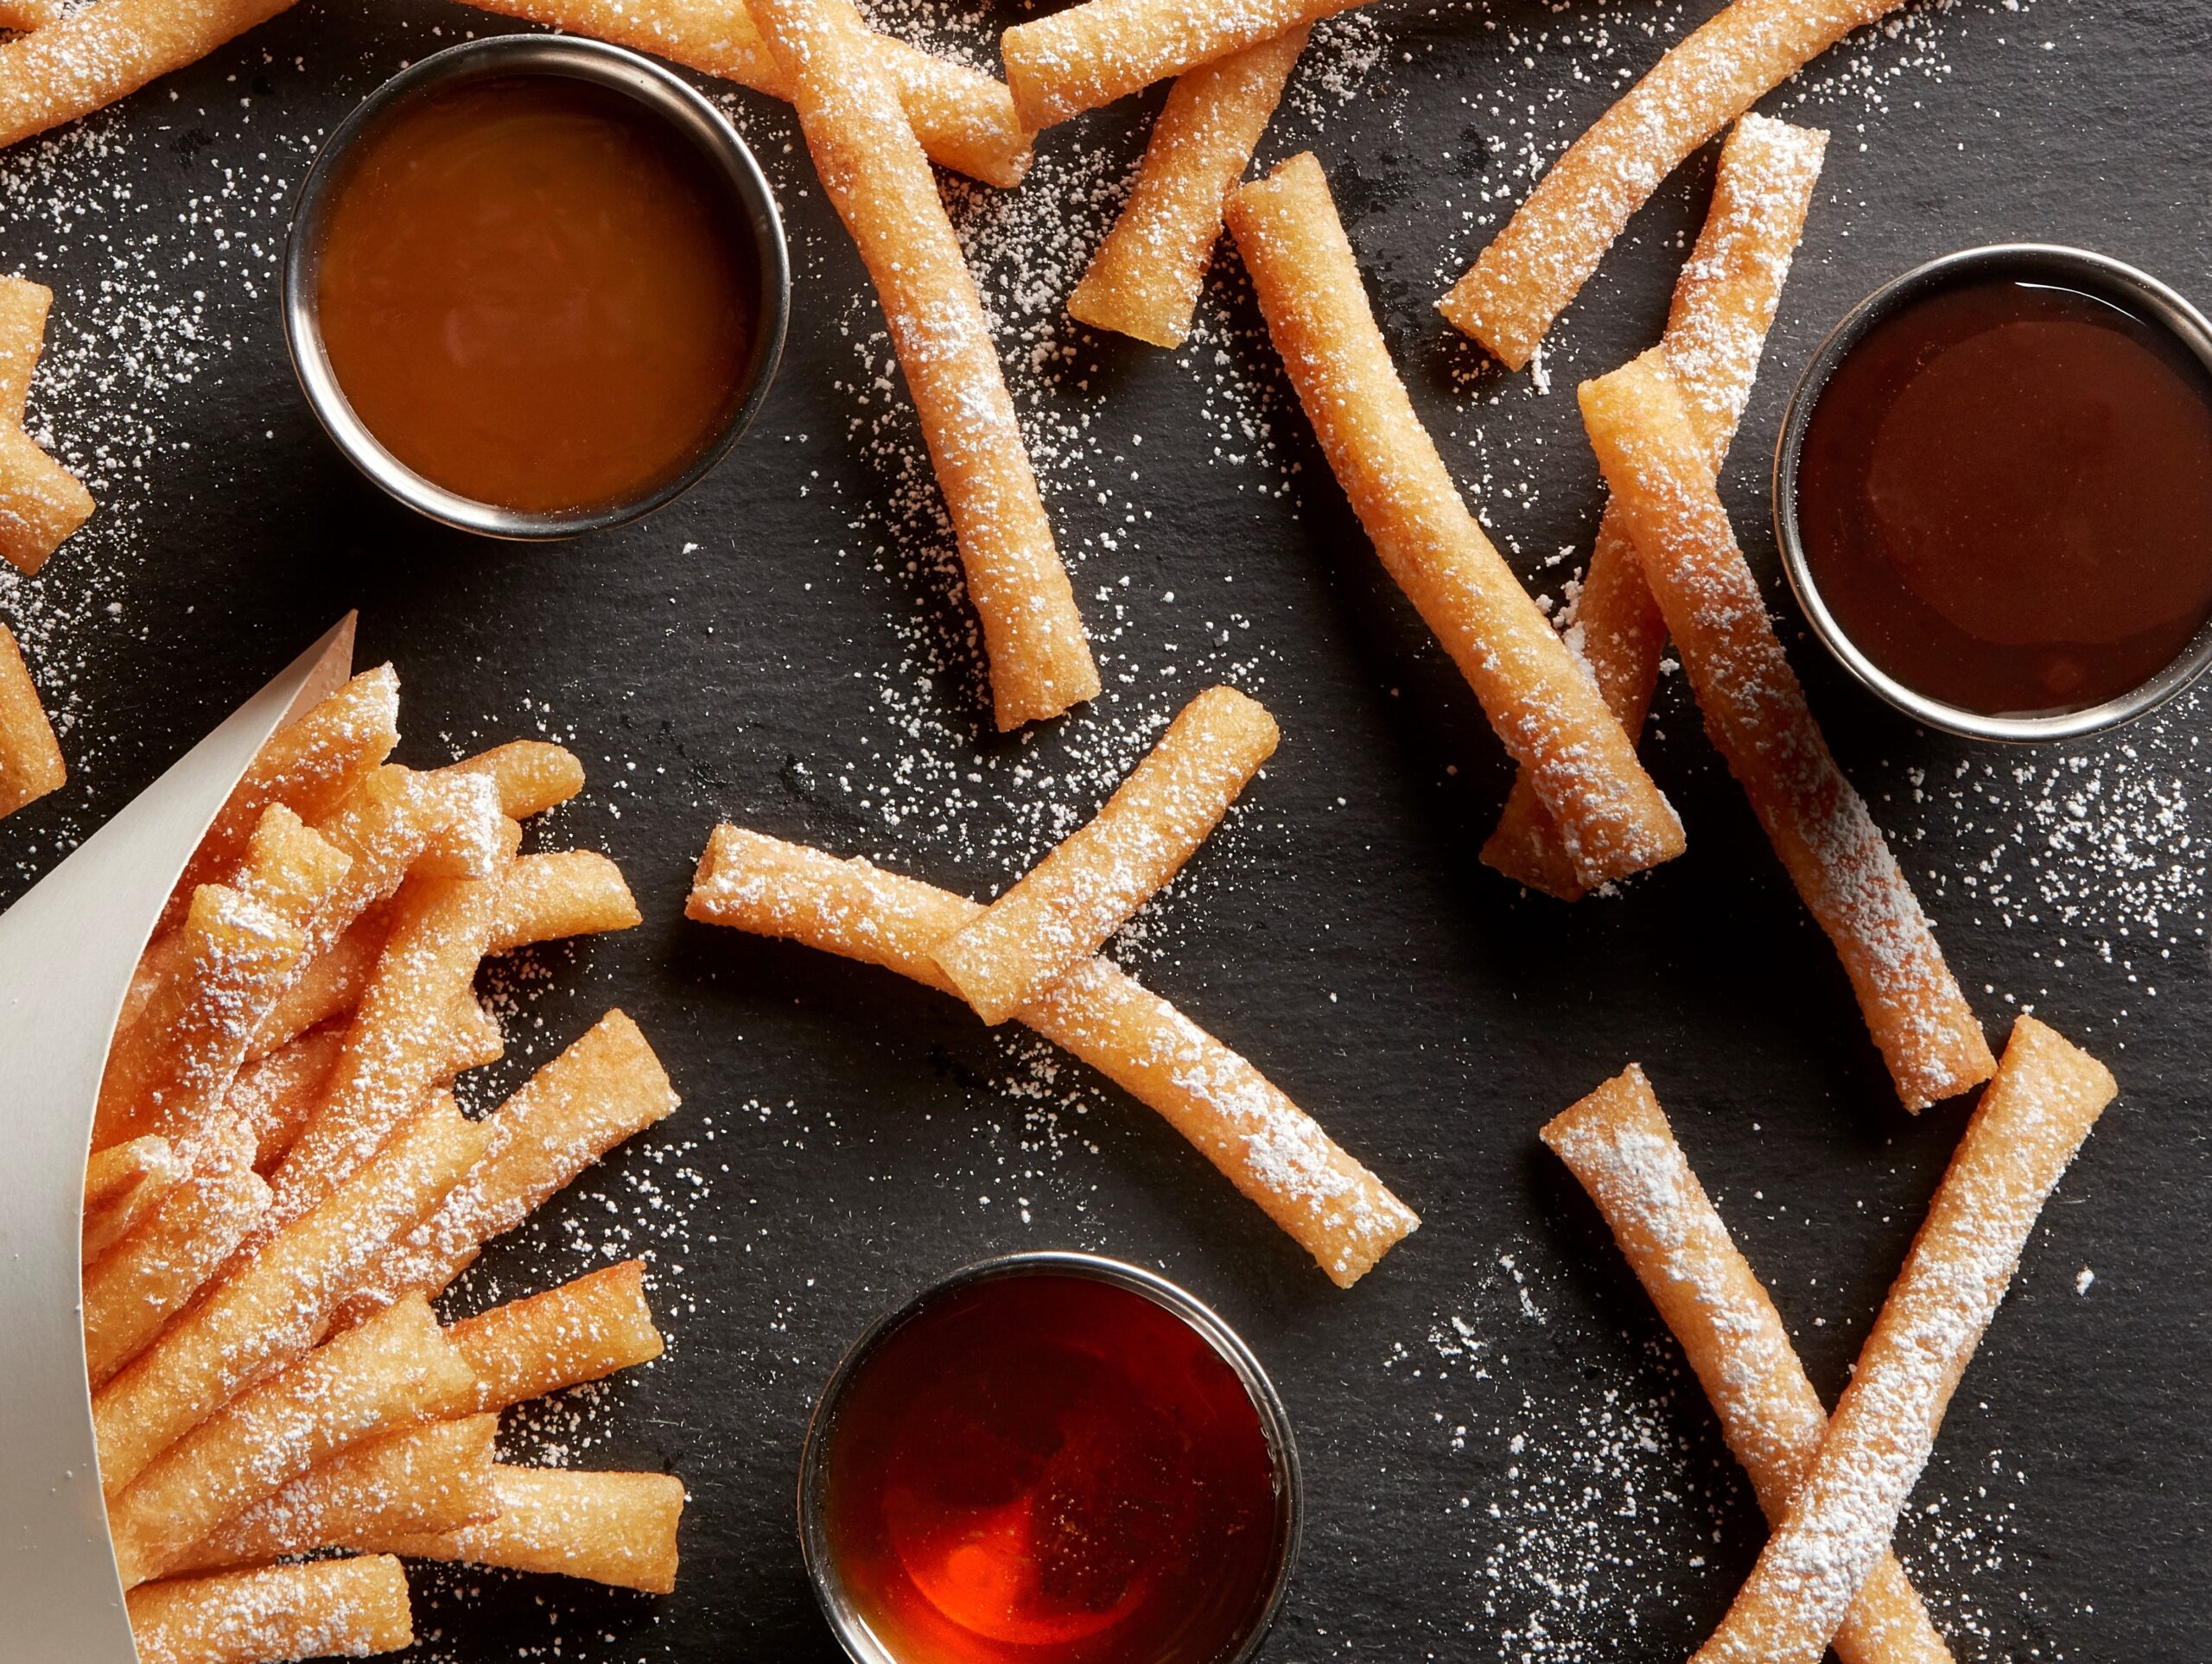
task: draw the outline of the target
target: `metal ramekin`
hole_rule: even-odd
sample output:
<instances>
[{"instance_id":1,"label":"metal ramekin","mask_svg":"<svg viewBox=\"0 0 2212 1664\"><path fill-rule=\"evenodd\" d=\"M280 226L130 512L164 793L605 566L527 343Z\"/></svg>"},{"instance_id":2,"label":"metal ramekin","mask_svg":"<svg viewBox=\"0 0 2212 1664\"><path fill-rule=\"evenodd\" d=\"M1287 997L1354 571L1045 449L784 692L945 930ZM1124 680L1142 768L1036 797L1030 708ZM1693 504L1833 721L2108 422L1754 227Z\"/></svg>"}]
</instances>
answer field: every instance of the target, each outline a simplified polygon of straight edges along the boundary
<instances>
[{"instance_id":1,"label":"metal ramekin","mask_svg":"<svg viewBox=\"0 0 2212 1664\"><path fill-rule=\"evenodd\" d=\"M817 1596L833 1631L855 1664L908 1664L886 1648L864 1623L836 1573L823 1520L827 1447L845 1390L879 1346L925 1307L963 1287L988 1280L1041 1273L1086 1278L1135 1292L1179 1318L1208 1343L1240 1379L1257 1413L1273 1464L1278 1502L1277 1544L1271 1582L1249 1634L1222 1664L1247 1664L1264 1641L1281 1604L1298 1553L1302 1526L1303 1484L1299 1456L1286 1408L1255 1356L1221 1318L1193 1296L1152 1272L1103 1256L1071 1250L1014 1254L974 1263L942 1278L869 1326L841 1360L822 1392L808 1428L801 1460L798 1502L801 1551Z\"/></svg>"},{"instance_id":2,"label":"metal ramekin","mask_svg":"<svg viewBox=\"0 0 2212 1664\"><path fill-rule=\"evenodd\" d=\"M1963 280L2000 276L2043 281L2113 301L2135 314L2162 325L2212 376L2212 324L2178 293L2139 270L2103 255L2057 245L2009 244L1968 249L1916 267L1875 290L1848 314L1816 351L1792 396L1777 447L1774 479L1774 521L1785 571L1799 604L1822 643L1859 681L1918 722L1961 737L2016 743L2056 741L2118 727L2165 702L2195 683L2212 664L2212 622L2208 622L2175 658L2153 676L2126 694L2084 709L2041 715L1993 716L1956 707L1917 692L1882 670L1847 636L1822 600L1805 554L1797 518L1797 479L1802 447L1814 411L1832 373L1873 327L1902 307Z\"/></svg>"},{"instance_id":3,"label":"metal ramekin","mask_svg":"<svg viewBox=\"0 0 2212 1664\"><path fill-rule=\"evenodd\" d=\"M288 346L298 379L313 409L337 445L365 474L394 498L435 520L467 531L510 539L555 539L609 527L639 517L679 496L712 468L743 434L763 403L780 356L789 311L791 280L784 231L767 182L748 148L724 115L677 76L639 54L590 40L532 34L493 36L452 47L418 61L381 86L358 106L323 144L296 196L284 263L283 308ZM429 481L392 454L353 413L331 369L318 325L317 279L327 195L351 149L374 123L401 103L434 90L488 78L546 74L584 80L622 92L661 117L694 145L719 171L752 238L760 277L760 316L742 397L721 433L683 472L635 499L569 513L516 511L461 496Z\"/></svg>"}]
</instances>

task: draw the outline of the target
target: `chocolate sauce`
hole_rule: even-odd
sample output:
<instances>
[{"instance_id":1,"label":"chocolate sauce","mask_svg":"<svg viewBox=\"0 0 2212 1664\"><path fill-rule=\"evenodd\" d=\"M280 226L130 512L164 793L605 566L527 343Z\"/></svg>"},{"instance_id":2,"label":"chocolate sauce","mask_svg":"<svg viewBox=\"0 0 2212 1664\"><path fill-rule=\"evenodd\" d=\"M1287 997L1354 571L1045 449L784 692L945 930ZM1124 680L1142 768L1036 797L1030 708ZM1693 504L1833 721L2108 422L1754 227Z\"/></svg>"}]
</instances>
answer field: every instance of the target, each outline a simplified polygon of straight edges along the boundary
<instances>
[{"instance_id":1,"label":"chocolate sauce","mask_svg":"<svg viewBox=\"0 0 2212 1664\"><path fill-rule=\"evenodd\" d=\"M2092 707L2141 685L2177 656L2212 613L2212 378L2164 329L2097 295L2047 284L1986 277L1939 291L1876 322L1841 361L1821 391L1805 434L1797 481L1799 534L1815 587L1838 626L1883 671L1923 695L1984 715L2050 714Z\"/></svg>"}]
</instances>

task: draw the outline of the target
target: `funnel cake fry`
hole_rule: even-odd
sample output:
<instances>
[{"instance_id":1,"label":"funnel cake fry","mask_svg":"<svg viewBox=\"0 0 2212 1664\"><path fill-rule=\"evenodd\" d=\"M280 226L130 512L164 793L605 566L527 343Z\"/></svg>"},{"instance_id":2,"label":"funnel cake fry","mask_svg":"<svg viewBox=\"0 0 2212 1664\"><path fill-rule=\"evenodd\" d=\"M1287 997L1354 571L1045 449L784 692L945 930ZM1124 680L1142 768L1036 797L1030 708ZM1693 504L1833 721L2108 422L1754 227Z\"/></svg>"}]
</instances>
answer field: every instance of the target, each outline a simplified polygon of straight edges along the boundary
<instances>
[{"instance_id":1,"label":"funnel cake fry","mask_svg":"<svg viewBox=\"0 0 2212 1664\"><path fill-rule=\"evenodd\" d=\"M1661 347L1717 473L1745 407L1818 177L1827 138L1824 133L1749 114L1738 123L1722 148L1705 226L1680 276ZM1665 637L1665 626L1620 511L1607 504L1567 633L1631 740L1639 735L1656 687ZM1525 776L1516 780L1482 859L1505 876L1562 899L1576 899L1587 892L1576 880L1540 798Z\"/></svg>"},{"instance_id":2,"label":"funnel cake fry","mask_svg":"<svg viewBox=\"0 0 2212 1664\"><path fill-rule=\"evenodd\" d=\"M1226 213L1274 343L1335 474L1385 566L1465 675L1505 748L1526 771L1560 829L1563 847L1581 881L1594 886L1670 859L1685 847L1680 822L1637 759L1633 746L1597 689L1469 512L1392 365L1319 162L1306 153L1231 194Z\"/></svg>"},{"instance_id":3,"label":"funnel cake fry","mask_svg":"<svg viewBox=\"0 0 2212 1664\"><path fill-rule=\"evenodd\" d=\"M1586 425L1716 744L1740 784L1807 906L1834 943L1903 1102L1914 1112L1987 1079L1996 1068L1982 1031L1948 967L1918 902L1866 805L1834 762L1774 630L1757 583L1736 542L1690 412L1656 351L1579 390Z\"/></svg>"}]
</instances>

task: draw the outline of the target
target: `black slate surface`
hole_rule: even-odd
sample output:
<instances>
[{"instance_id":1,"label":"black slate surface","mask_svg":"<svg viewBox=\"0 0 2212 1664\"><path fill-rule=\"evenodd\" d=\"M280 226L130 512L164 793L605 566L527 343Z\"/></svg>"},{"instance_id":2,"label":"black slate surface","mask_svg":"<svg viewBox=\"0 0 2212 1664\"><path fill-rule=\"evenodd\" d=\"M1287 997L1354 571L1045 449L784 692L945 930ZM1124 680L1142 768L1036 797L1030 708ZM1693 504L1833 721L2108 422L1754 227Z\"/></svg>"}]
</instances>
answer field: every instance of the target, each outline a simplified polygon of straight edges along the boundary
<instances>
[{"instance_id":1,"label":"black slate surface","mask_svg":"<svg viewBox=\"0 0 2212 1664\"><path fill-rule=\"evenodd\" d=\"M1635 1057L1833 1395L1961 1125L1960 1106L1910 1120L1895 1105L1839 974L1670 678L1647 754L1691 828L1690 854L1615 898L1567 909L1519 894L1475 863L1508 776L1472 700L1381 573L1295 411L1231 257L1217 263L1199 342L1172 356L1066 329L1057 311L1159 94L1057 130L1021 196L963 201L1111 693L1095 711L1014 741L983 734L980 682L872 297L779 108L720 89L776 178L801 276L790 350L759 428L702 488L641 525L554 548L506 548L438 531L383 502L324 442L286 369L273 287L286 200L322 130L404 61L499 22L433 2L305 4L213 59L63 136L0 156L0 251L60 295L34 416L97 482L101 518L34 582L0 580L0 597L69 728L70 789L0 826L0 901L17 894L348 605L362 608L361 657L399 665L410 760L538 731L570 740L594 781L537 839L607 848L630 874L647 922L625 937L536 950L488 979L514 1013L505 1084L618 1001L639 1019L687 1100L682 1113L486 1257L465 1301L538 1287L607 1254L650 1248L672 1348L662 1363L515 1428L512 1449L579 1464L667 1466L691 1486L680 1591L659 1602L492 1573L418 1574L426 1657L829 1659L789 1518L798 1441L814 1390L862 1322L931 1273L996 1250L1077 1244L1154 1264L1220 1306L1272 1369L1300 1427L1311 1486L1305 1557L1267 1659L1679 1659L1707 1634L1763 1534L1698 1394L1588 1206L1534 1140L1541 1121ZM1957 0L1856 38L1762 107L1834 130L1828 170L1724 488L1836 748L1895 838L1993 1034L2024 1003L2108 1057L2124 1092L2064 1182L1958 1398L1898 1541L1961 1659L2193 1661L2207 1632L2206 1159L2198 702L2120 735L2056 751L1992 753L1914 731L1847 684L1801 632L1774 566L1764 472L1788 388L1823 330L1874 283L1929 255L2016 236L2087 244L2212 296L2203 179L2212 142L2212 11L2139 0ZM1132 969L1249 1055L1425 1214L1426 1226L1355 1291L1340 1293L1154 1118L1103 1085L880 973L683 923L680 900L710 825L726 817L988 894L1084 815L1185 697L1225 676L1260 695L1286 730L1276 762L1122 953ZM1709 156L1666 185L1554 336L1547 397L1449 335L1429 306L1550 156L1709 6L1384 6L1325 29L1262 155L1319 150L1415 396L1490 526L1552 594L1586 553L1599 495L1570 386L1649 344L1703 200ZM913 7L894 26L985 48L989 26L966 9Z\"/></svg>"}]
</instances>

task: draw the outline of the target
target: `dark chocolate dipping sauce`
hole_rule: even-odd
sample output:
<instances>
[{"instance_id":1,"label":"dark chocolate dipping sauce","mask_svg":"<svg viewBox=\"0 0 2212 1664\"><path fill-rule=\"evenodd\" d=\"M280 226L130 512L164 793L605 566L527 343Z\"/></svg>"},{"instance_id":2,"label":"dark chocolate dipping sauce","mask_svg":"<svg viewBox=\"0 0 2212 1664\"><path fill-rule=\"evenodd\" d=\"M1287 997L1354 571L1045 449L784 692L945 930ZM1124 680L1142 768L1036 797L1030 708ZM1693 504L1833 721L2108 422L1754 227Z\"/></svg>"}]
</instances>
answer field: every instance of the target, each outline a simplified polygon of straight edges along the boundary
<instances>
[{"instance_id":1,"label":"dark chocolate dipping sauce","mask_svg":"<svg viewBox=\"0 0 2212 1664\"><path fill-rule=\"evenodd\" d=\"M2101 298L2069 289L1986 278L1958 285L1910 304L1870 327L1822 388L1804 436L1797 482L1798 531L1815 584L1837 625L1879 669L1918 693L1986 715L2044 715L2090 708L2139 687L2178 655L2212 613L2212 378L2165 331Z\"/></svg>"}]
</instances>

